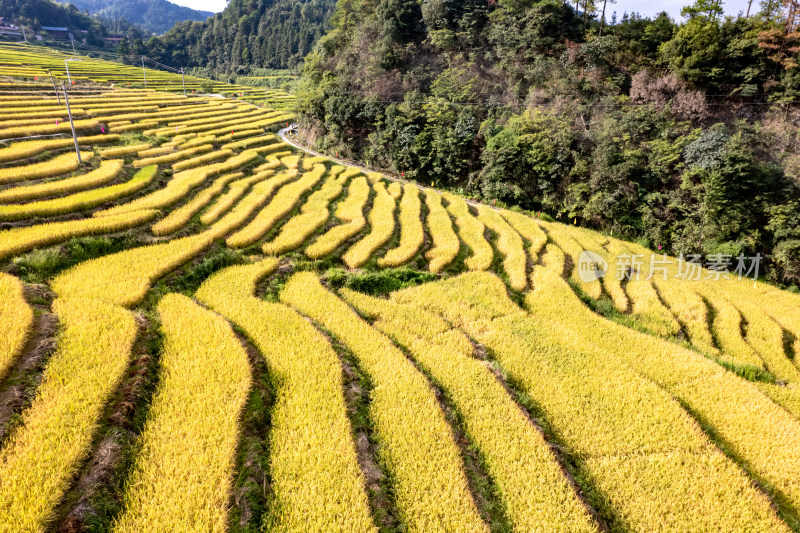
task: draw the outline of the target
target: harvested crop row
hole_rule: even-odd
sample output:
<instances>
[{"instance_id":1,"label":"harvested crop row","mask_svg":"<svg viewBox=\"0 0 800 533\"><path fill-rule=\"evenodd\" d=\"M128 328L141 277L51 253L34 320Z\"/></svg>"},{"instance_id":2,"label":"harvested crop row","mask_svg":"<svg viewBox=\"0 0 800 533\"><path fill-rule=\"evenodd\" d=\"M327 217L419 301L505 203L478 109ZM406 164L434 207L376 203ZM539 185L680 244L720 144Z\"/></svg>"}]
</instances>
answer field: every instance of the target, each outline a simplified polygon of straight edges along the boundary
<instances>
[{"instance_id":1,"label":"harvested crop row","mask_svg":"<svg viewBox=\"0 0 800 533\"><path fill-rule=\"evenodd\" d=\"M352 533L375 532L366 495L363 476L358 464L343 393L341 362L326 339L303 318L287 307L259 299L254 295L257 283L276 268L278 260L268 259L255 264L228 268L208 279L197 292L198 299L242 328L267 361L276 386L270 437L270 469L272 484L270 509L262 528L267 531Z\"/></svg>"},{"instance_id":2,"label":"harvested crop row","mask_svg":"<svg viewBox=\"0 0 800 533\"><path fill-rule=\"evenodd\" d=\"M4 259L21 253L28 252L36 248L60 243L75 237L81 237L89 235L101 235L107 233L112 233L136 227L156 217L159 211L151 210L143 210L121 215L99 218L92 218L81 220L71 220L64 222L54 222L19 228L14 228L0 232L0 259Z\"/></svg>"},{"instance_id":3,"label":"harvested crop row","mask_svg":"<svg viewBox=\"0 0 800 533\"><path fill-rule=\"evenodd\" d=\"M570 346L582 344L582 350L605 350L614 355L617 364L623 361L638 373L655 381L695 414L725 447L727 451L737 457L768 491L776 495L776 502L797 509L800 501L800 449L795 445L800 439L800 421L769 399L752 383L744 380L697 353L661 339L634 331L598 316L583 306L573 293L561 290L556 296L549 299L529 297L528 307L536 313L531 316L547 316L560 324L562 342ZM585 343L585 339L593 339L592 343Z\"/></svg>"},{"instance_id":4,"label":"harvested crop row","mask_svg":"<svg viewBox=\"0 0 800 533\"><path fill-rule=\"evenodd\" d=\"M138 168L150 165L156 165L175 162L200 154L206 153L213 150L213 145L209 144L208 144L156 157L150 157L134 161L134 166Z\"/></svg>"},{"instance_id":5,"label":"harvested crop row","mask_svg":"<svg viewBox=\"0 0 800 533\"><path fill-rule=\"evenodd\" d=\"M788 531L764 496L752 484L746 475L710 443L699 427L667 391L618 361L630 344L615 344L615 351L597 347L601 333L565 333L564 325L573 323L575 313L596 316L582 304L561 276L565 256L553 245L545 258L545 266L534 269L529 306L536 314L524 313L508 296L503 282L490 273L473 273L395 293L393 299L435 312L488 348L506 373L541 409L544 421L579 465L598 513L606 519L610 530L655 531L697 531L747 529L763 531ZM553 323L541 314L558 311L561 318Z\"/></svg>"},{"instance_id":6,"label":"harvested crop row","mask_svg":"<svg viewBox=\"0 0 800 533\"><path fill-rule=\"evenodd\" d=\"M294 249L302 245L309 236L326 222L330 216L329 203L341 194L343 188L343 184L330 176L328 176L320 189L311 194L305 204L301 207L300 214L289 219L281 229L279 234L271 241L264 244L262 251L268 255L278 255Z\"/></svg>"},{"instance_id":7,"label":"harvested crop row","mask_svg":"<svg viewBox=\"0 0 800 533\"><path fill-rule=\"evenodd\" d=\"M504 256L503 267L512 288L518 291L524 290L527 286L527 259L522 238L505 220L500 214L488 206L480 205L478 209L478 219L487 227L497 235L497 249Z\"/></svg>"},{"instance_id":8,"label":"harvested crop row","mask_svg":"<svg viewBox=\"0 0 800 533\"><path fill-rule=\"evenodd\" d=\"M489 269L492 263L494 255L493 249L484 236L485 225L470 213L467 203L462 199L449 193L442 193L443 198L448 202L447 211L455 217L455 224L458 229L458 233L461 239L472 251L472 255L464 261L466 267L472 271Z\"/></svg>"},{"instance_id":9,"label":"harvested crop row","mask_svg":"<svg viewBox=\"0 0 800 533\"><path fill-rule=\"evenodd\" d=\"M13 167L8 167L0 169L0 184L13 183L57 176L71 172L78 168L79 164L75 153L66 153L48 160L23 166ZM94 156L93 152L81 152L81 156L82 160L87 161L91 160Z\"/></svg>"},{"instance_id":10,"label":"harvested crop row","mask_svg":"<svg viewBox=\"0 0 800 533\"><path fill-rule=\"evenodd\" d=\"M363 213L364 207L369 199L370 187L365 177L361 176L356 178L351 182L346 199L339 203L335 212L336 217L345 223L333 227L305 249L306 255L313 259L319 259L333 252L342 243L362 230L366 223ZM345 173L338 180L344 179Z\"/></svg>"},{"instance_id":11,"label":"harvested crop row","mask_svg":"<svg viewBox=\"0 0 800 533\"><path fill-rule=\"evenodd\" d=\"M349 268L357 268L364 264L377 249L384 244L392 237L395 227L394 213L396 206L395 200L388 192L383 182L378 182L373 185L376 194L371 212L368 217L371 228L371 232L346 251L342 258Z\"/></svg>"},{"instance_id":12,"label":"harvested crop row","mask_svg":"<svg viewBox=\"0 0 800 533\"><path fill-rule=\"evenodd\" d=\"M216 196L221 193L228 184L232 181L242 177L243 173L239 172L226 175L216 179L211 186L199 192L193 199L183 206L170 212L169 215L157 223L153 225L152 230L153 234L157 236L164 236L174 232L182 228L197 213L201 210Z\"/></svg>"},{"instance_id":13,"label":"harvested crop row","mask_svg":"<svg viewBox=\"0 0 800 533\"><path fill-rule=\"evenodd\" d=\"M149 417L141 437L141 446L126 484L123 511L113 526L114 532L165 531L187 531L223 532L227 530L228 500L231 489L239 434L239 418L247 398L252 379L247 354L228 323L217 315L202 308L185 296L172 294L162 299L158 307L165 339L164 351L160 361L161 380L149 411Z\"/></svg>"},{"instance_id":14,"label":"harvested crop row","mask_svg":"<svg viewBox=\"0 0 800 533\"><path fill-rule=\"evenodd\" d=\"M130 181L119 184L78 193L58 198L33 202L25 204L0 205L0 220L19 220L60 215L89 209L110 201L116 200L141 189L149 185L154 179L157 172L157 166L152 166L141 169Z\"/></svg>"},{"instance_id":15,"label":"harvested crop row","mask_svg":"<svg viewBox=\"0 0 800 533\"><path fill-rule=\"evenodd\" d=\"M349 306L322 287L314 273L304 272L293 275L280 294L281 301L294 307L329 330L351 350L374 387L371 392L370 415L379 445L378 453L393 482L394 500L406 531L413 533L432 533L437 531L488 532L472 500L458 447L440 406L426 379L391 341L362 320Z\"/></svg>"},{"instance_id":16,"label":"harvested crop row","mask_svg":"<svg viewBox=\"0 0 800 533\"><path fill-rule=\"evenodd\" d=\"M249 151L245 151L224 162L211 165L178 173L162 188L141 198L94 214L94 216L107 216L145 209L160 209L175 203L187 195L192 189L211 177L234 171L256 159L258 154Z\"/></svg>"},{"instance_id":17,"label":"harvested crop row","mask_svg":"<svg viewBox=\"0 0 800 533\"><path fill-rule=\"evenodd\" d=\"M497 485L503 502L515 531L583 532L596 531L597 527L562 471L548 444L484 362L473 357L474 348L467 337L433 314L416 308L364 295L344 289L342 296L362 314L374 320L373 326L405 347L452 399L463 421L468 434L484 458L490 475Z\"/></svg>"},{"instance_id":18,"label":"harvested crop row","mask_svg":"<svg viewBox=\"0 0 800 533\"><path fill-rule=\"evenodd\" d=\"M72 147L75 142L71 139L59 139L55 140L43 140L25 141L17 142L5 148L0 148L0 163L10 162L36 156L44 152L57 149ZM78 137L79 146L90 146L96 144L100 144L117 142L120 139L118 135L100 135L102 136L82 137Z\"/></svg>"},{"instance_id":19,"label":"harvested crop row","mask_svg":"<svg viewBox=\"0 0 800 533\"><path fill-rule=\"evenodd\" d=\"M442 204L442 199L439 193L431 189L424 190L428 210L427 225L433 244L426 254L431 272L436 273L440 272L450 264L458 254L460 249L460 242L453 228L453 224L447 211Z\"/></svg>"},{"instance_id":20,"label":"harvested crop row","mask_svg":"<svg viewBox=\"0 0 800 533\"><path fill-rule=\"evenodd\" d=\"M134 145L118 147L99 151L100 157L106 158L110 158L133 155L139 152L150 148L151 144L140 144L138 145Z\"/></svg>"},{"instance_id":21,"label":"harvested crop row","mask_svg":"<svg viewBox=\"0 0 800 533\"><path fill-rule=\"evenodd\" d=\"M295 206L306 193L314 188L324 175L327 169L322 165L318 165L313 171L305 173L297 180L281 188L267 207L262 210L247 226L227 239L226 244L233 248L242 248L253 244L267 234L275 224L293 210Z\"/></svg>"},{"instance_id":22,"label":"harvested crop row","mask_svg":"<svg viewBox=\"0 0 800 533\"><path fill-rule=\"evenodd\" d=\"M0 272L0 324L2 324L2 335L0 335L0 379L4 378L14 359L18 356L30 334L33 323L34 313L24 298L22 282L16 277Z\"/></svg>"},{"instance_id":23,"label":"harvested crop row","mask_svg":"<svg viewBox=\"0 0 800 533\"><path fill-rule=\"evenodd\" d=\"M421 217L421 202L419 196L419 188L411 184L406 184L403 188L404 194L400 203L400 213L399 218L401 235L399 244L396 248L389 250L383 258L378 259L377 264L382 267L390 267L402 265L415 256L423 244L425 235Z\"/></svg>"},{"instance_id":24,"label":"harvested crop row","mask_svg":"<svg viewBox=\"0 0 800 533\"><path fill-rule=\"evenodd\" d=\"M124 161L120 160L106 160L101 162L98 168L84 174L65 179L26 186L22 186L0 191L0 203L18 202L57 195L61 195L93 188L103 185L113 180L122 172Z\"/></svg>"}]
</instances>

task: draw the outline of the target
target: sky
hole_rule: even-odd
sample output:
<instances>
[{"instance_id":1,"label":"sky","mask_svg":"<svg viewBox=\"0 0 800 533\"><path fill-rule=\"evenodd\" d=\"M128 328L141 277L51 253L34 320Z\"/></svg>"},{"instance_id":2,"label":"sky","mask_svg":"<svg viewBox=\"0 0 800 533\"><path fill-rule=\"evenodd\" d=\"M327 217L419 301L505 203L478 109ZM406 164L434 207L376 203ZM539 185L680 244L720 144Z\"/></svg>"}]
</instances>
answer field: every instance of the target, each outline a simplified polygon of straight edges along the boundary
<instances>
[{"instance_id":1,"label":"sky","mask_svg":"<svg viewBox=\"0 0 800 533\"><path fill-rule=\"evenodd\" d=\"M616 10L619 19L624 12L637 12L644 16L652 16L662 11L666 11L676 20L681 21L680 11L683 6L693 2L690 0L617 0L616 4L607 6L608 18ZM226 5L226 0L169 0L174 3L196 9L217 12L222 11ZM726 0L724 4L726 15L735 15L740 11L745 12L747 8L747 0ZM753 0L753 8L757 8L758 0Z\"/></svg>"},{"instance_id":2,"label":"sky","mask_svg":"<svg viewBox=\"0 0 800 533\"><path fill-rule=\"evenodd\" d=\"M227 4L226 0L168 0L173 3L199 10L217 12L221 12L225 8Z\"/></svg>"}]
</instances>

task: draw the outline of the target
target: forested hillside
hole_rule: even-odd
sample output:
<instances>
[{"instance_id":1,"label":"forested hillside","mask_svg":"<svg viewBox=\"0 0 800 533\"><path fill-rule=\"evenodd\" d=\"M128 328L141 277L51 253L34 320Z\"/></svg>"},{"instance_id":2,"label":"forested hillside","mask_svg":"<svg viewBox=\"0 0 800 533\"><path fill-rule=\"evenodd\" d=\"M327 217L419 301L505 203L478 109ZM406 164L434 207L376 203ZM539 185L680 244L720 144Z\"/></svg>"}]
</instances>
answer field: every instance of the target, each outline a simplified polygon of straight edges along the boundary
<instances>
[{"instance_id":1,"label":"forested hillside","mask_svg":"<svg viewBox=\"0 0 800 533\"><path fill-rule=\"evenodd\" d=\"M611 19L611 5L581 0L580 5L558 1L510 0L340 0L329 33L307 59L299 102L305 130L319 147L338 151L420 181L453 188L475 196L548 213L561 220L612 231L671 253L768 254L775 281L800 282L800 165L797 102L800 98L799 39L797 1L753 3L750 18L722 18L720 3L700 1L684 10L686 21L677 24L664 14L651 19L632 16Z\"/></svg>"},{"instance_id":2,"label":"forested hillside","mask_svg":"<svg viewBox=\"0 0 800 533\"><path fill-rule=\"evenodd\" d=\"M251 67L282 68L295 66L312 48L315 42L324 34L337 0L231 0L225 10L204 22L184 22L177 25L161 37L147 41L143 50L147 55L171 66L206 67L210 73L218 75L233 75L247 73Z\"/></svg>"},{"instance_id":3,"label":"forested hillside","mask_svg":"<svg viewBox=\"0 0 800 533\"><path fill-rule=\"evenodd\" d=\"M131 23L136 24L150 32L160 34L165 32L179 22L187 20L202 21L213 15L212 12L195 10L187 7L177 5L166 0L59 0L64 4L73 4L81 10L111 20L124 19Z\"/></svg>"},{"instance_id":4,"label":"forested hillside","mask_svg":"<svg viewBox=\"0 0 800 533\"><path fill-rule=\"evenodd\" d=\"M14 23L28 27L37 32L41 26L49 26L68 27L72 29L89 31L87 37L91 44L102 44L101 38L105 31L101 24L96 20L82 12L74 6L65 6L49 0L0 0L0 16L4 17Z\"/></svg>"}]
</instances>

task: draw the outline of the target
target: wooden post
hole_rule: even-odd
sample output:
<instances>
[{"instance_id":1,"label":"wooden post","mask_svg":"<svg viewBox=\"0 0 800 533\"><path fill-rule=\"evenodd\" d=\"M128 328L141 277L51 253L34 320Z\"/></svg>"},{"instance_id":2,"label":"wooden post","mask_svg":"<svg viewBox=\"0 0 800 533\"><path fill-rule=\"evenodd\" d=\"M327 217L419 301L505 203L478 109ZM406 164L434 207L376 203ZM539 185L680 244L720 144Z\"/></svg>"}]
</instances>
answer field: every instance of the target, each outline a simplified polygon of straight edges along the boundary
<instances>
[{"instance_id":1,"label":"wooden post","mask_svg":"<svg viewBox=\"0 0 800 533\"><path fill-rule=\"evenodd\" d=\"M72 83L68 67L68 61L69 60L65 59L65 67L68 78L68 84L71 86Z\"/></svg>"},{"instance_id":2,"label":"wooden post","mask_svg":"<svg viewBox=\"0 0 800 533\"><path fill-rule=\"evenodd\" d=\"M63 89L71 127L76 153L79 165L83 163L82 162L76 133L67 94L66 88L62 85Z\"/></svg>"},{"instance_id":3,"label":"wooden post","mask_svg":"<svg viewBox=\"0 0 800 533\"><path fill-rule=\"evenodd\" d=\"M53 85L55 93L58 99L59 105L61 105L60 95L59 95L55 81L51 71L48 68L48 72L51 78Z\"/></svg>"},{"instance_id":4,"label":"wooden post","mask_svg":"<svg viewBox=\"0 0 800 533\"><path fill-rule=\"evenodd\" d=\"M141 59L142 63L143 73L145 88L147 88L147 84L146 73L144 62L144 58L142 55Z\"/></svg>"}]
</instances>

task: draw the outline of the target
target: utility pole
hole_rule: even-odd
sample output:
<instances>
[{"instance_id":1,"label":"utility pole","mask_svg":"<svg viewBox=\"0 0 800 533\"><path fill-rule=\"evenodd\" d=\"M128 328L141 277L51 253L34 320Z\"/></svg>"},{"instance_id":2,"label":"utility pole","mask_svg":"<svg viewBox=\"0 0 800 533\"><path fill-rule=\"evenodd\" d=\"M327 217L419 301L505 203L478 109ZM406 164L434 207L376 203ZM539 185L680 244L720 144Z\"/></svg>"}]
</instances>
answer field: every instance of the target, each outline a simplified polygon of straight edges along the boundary
<instances>
[{"instance_id":1,"label":"utility pole","mask_svg":"<svg viewBox=\"0 0 800 533\"><path fill-rule=\"evenodd\" d=\"M55 93L58 99L59 105L61 105L60 95L59 95L55 81L51 71L48 68L48 74L50 75L53 85Z\"/></svg>"},{"instance_id":2,"label":"utility pole","mask_svg":"<svg viewBox=\"0 0 800 533\"><path fill-rule=\"evenodd\" d=\"M181 67L181 72L183 88L183 93L185 97L186 95L186 91L184 73L184 69L185 68Z\"/></svg>"},{"instance_id":3,"label":"utility pole","mask_svg":"<svg viewBox=\"0 0 800 533\"><path fill-rule=\"evenodd\" d=\"M68 61L69 60L65 59L65 67L68 78L68 82L71 87L72 84L71 79L68 67Z\"/></svg>"},{"instance_id":4,"label":"utility pole","mask_svg":"<svg viewBox=\"0 0 800 533\"><path fill-rule=\"evenodd\" d=\"M145 69L144 60L144 56L141 57L143 73L145 88L147 87L146 71Z\"/></svg>"},{"instance_id":5,"label":"utility pole","mask_svg":"<svg viewBox=\"0 0 800 533\"><path fill-rule=\"evenodd\" d=\"M73 56L76 56L76 53L74 43L74 39L71 39L71 41L73 52Z\"/></svg>"},{"instance_id":6,"label":"utility pole","mask_svg":"<svg viewBox=\"0 0 800 533\"><path fill-rule=\"evenodd\" d=\"M24 25L24 23L21 27L24 39L26 43L28 42L26 33Z\"/></svg>"},{"instance_id":7,"label":"utility pole","mask_svg":"<svg viewBox=\"0 0 800 533\"><path fill-rule=\"evenodd\" d=\"M76 153L79 165L83 163L82 162L76 133L67 94L66 88L62 85L63 89L71 127Z\"/></svg>"}]
</instances>

